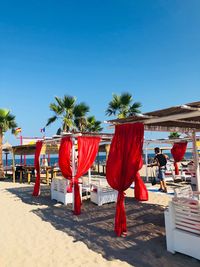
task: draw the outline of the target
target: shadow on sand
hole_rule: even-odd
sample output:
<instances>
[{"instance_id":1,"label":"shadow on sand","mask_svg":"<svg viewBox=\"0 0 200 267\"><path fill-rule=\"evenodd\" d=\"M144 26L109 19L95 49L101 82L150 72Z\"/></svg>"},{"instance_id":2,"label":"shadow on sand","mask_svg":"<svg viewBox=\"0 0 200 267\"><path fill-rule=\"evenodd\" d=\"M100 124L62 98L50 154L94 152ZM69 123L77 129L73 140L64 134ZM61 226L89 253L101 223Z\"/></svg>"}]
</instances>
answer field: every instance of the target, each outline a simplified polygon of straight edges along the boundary
<instances>
[{"instance_id":1,"label":"shadow on sand","mask_svg":"<svg viewBox=\"0 0 200 267\"><path fill-rule=\"evenodd\" d=\"M166 250L165 238L164 215L164 209L162 206L139 202L132 198L126 198L126 207L128 234L127 238L116 237L114 230L115 204L106 204L99 207L87 200L84 201L82 207L82 214L79 216L74 216L71 211L72 207L71 205L66 206L62 205L58 205L55 201L50 201L50 191L48 187L42 185L41 196L37 197L32 197L32 187L11 188L7 190L21 199L25 203L39 206L32 211L43 220L50 223L56 229L64 232L74 238L74 242L82 241L92 250L98 253L101 253L103 257L109 260L118 259L126 262L133 266L139 267L162 266L171 267L188 266L193 267L200 266L199 261L181 254L177 253L173 255Z\"/></svg>"}]
</instances>

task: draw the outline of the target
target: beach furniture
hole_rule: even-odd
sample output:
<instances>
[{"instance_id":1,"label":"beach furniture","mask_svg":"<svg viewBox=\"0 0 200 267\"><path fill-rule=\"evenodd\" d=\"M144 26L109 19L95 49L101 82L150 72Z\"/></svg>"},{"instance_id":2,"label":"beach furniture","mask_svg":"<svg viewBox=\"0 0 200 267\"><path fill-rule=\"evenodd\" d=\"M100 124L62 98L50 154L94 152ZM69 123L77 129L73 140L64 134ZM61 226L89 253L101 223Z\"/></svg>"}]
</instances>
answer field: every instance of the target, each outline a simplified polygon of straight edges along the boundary
<instances>
[{"instance_id":1,"label":"beach furniture","mask_svg":"<svg viewBox=\"0 0 200 267\"><path fill-rule=\"evenodd\" d=\"M181 176L183 180L187 181L187 180L191 181L191 184L196 185L196 177L194 164L190 163L186 166L183 166L182 164L181 171Z\"/></svg>"},{"instance_id":2,"label":"beach furniture","mask_svg":"<svg viewBox=\"0 0 200 267\"><path fill-rule=\"evenodd\" d=\"M195 194L191 191L189 187L188 188L177 190L175 196L169 203L169 207L164 211L165 218L166 238L167 250L172 253L179 252L193 257L200 260L200 202L198 199L194 199Z\"/></svg>"},{"instance_id":3,"label":"beach furniture","mask_svg":"<svg viewBox=\"0 0 200 267\"><path fill-rule=\"evenodd\" d=\"M174 190L174 196L177 198L191 198L198 199L199 195L200 197L200 192L198 191L193 191L191 185L186 185L184 186L176 187Z\"/></svg>"},{"instance_id":4,"label":"beach furniture","mask_svg":"<svg viewBox=\"0 0 200 267\"><path fill-rule=\"evenodd\" d=\"M59 202L63 203L65 205L72 203L73 199L73 194L69 189L69 185L70 181L62 177L57 177L52 179L51 188L51 199L56 200ZM80 184L80 194L82 200L82 187Z\"/></svg>"},{"instance_id":5,"label":"beach furniture","mask_svg":"<svg viewBox=\"0 0 200 267\"><path fill-rule=\"evenodd\" d=\"M172 181L173 182L175 178L174 171L173 173L172 163L168 161L166 165L165 177L165 181L167 182L171 182Z\"/></svg>"},{"instance_id":6,"label":"beach furniture","mask_svg":"<svg viewBox=\"0 0 200 267\"><path fill-rule=\"evenodd\" d=\"M91 184L91 201L99 206L100 206L107 203L117 202L117 200L118 192L110 187L106 179L104 179L100 178L100 179L96 181L97 182Z\"/></svg>"}]
</instances>

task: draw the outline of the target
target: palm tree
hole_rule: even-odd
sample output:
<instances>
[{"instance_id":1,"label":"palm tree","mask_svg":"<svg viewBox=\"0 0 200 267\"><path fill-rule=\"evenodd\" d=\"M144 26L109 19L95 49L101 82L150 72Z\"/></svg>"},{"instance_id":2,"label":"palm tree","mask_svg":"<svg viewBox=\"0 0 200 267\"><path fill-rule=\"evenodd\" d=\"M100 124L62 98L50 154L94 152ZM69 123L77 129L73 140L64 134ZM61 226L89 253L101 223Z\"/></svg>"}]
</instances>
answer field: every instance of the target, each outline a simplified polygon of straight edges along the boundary
<instances>
[{"instance_id":1,"label":"palm tree","mask_svg":"<svg viewBox=\"0 0 200 267\"><path fill-rule=\"evenodd\" d=\"M79 104L74 107L74 112L73 110L74 116L74 122L78 130L81 132L85 131L85 129L87 125L87 120L86 115L89 111L89 106L88 106L84 103L83 102Z\"/></svg>"},{"instance_id":2,"label":"palm tree","mask_svg":"<svg viewBox=\"0 0 200 267\"><path fill-rule=\"evenodd\" d=\"M57 120L60 119L62 122L62 127L58 129L57 133L60 134L62 131L69 132L74 130L77 129L81 131L84 129L86 119L86 115L89 111L89 107L84 103L76 104L76 98L71 96L64 95L64 97L63 98L55 97L56 103L52 103L50 104L50 108L54 113L54 115L48 119L46 126L47 126L53 123Z\"/></svg>"},{"instance_id":3,"label":"palm tree","mask_svg":"<svg viewBox=\"0 0 200 267\"><path fill-rule=\"evenodd\" d=\"M87 131L85 132L100 132L104 129L101 127L101 122L96 120L95 116L91 116L87 118L87 125L85 130Z\"/></svg>"},{"instance_id":4,"label":"palm tree","mask_svg":"<svg viewBox=\"0 0 200 267\"><path fill-rule=\"evenodd\" d=\"M119 118L124 118L135 115L142 112L140 111L141 103L139 102L134 102L132 105L133 98L131 94L126 92L119 95L113 94L113 98L109 103L108 107L106 111L106 115L110 116L113 115L118 117Z\"/></svg>"},{"instance_id":5,"label":"palm tree","mask_svg":"<svg viewBox=\"0 0 200 267\"><path fill-rule=\"evenodd\" d=\"M10 110L4 109L0 109L0 178L4 177L3 162L2 148L3 138L4 133L11 129L13 134L15 134L15 129L17 126L16 122L15 121L15 116L10 113Z\"/></svg>"}]
</instances>

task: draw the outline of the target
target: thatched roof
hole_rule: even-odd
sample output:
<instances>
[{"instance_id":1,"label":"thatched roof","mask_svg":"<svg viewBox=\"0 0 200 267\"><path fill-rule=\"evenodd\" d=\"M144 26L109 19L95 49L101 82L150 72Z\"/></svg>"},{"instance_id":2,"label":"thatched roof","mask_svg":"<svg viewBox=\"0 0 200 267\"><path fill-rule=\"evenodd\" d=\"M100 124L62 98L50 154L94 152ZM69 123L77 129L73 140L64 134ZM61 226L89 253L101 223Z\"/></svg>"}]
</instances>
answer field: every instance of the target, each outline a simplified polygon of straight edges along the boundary
<instances>
[{"instance_id":1,"label":"thatched roof","mask_svg":"<svg viewBox=\"0 0 200 267\"><path fill-rule=\"evenodd\" d=\"M34 155L36 150L36 144L28 144L30 145L25 145L13 146L13 153L16 155ZM43 144L42 151L41 149L41 154L58 154L59 148L59 144L52 144L48 143L50 144Z\"/></svg>"},{"instance_id":2,"label":"thatched roof","mask_svg":"<svg viewBox=\"0 0 200 267\"><path fill-rule=\"evenodd\" d=\"M12 151L12 145L9 143L7 142L2 145L2 149L4 152L8 152Z\"/></svg>"}]
</instances>

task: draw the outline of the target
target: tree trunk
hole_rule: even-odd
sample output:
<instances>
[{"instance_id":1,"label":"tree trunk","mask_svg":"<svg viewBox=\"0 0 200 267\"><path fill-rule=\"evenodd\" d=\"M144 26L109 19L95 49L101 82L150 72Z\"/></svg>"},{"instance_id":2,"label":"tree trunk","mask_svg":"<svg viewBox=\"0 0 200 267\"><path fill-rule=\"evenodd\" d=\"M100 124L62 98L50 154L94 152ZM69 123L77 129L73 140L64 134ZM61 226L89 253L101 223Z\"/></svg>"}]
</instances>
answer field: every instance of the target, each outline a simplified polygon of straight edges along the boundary
<instances>
[{"instance_id":1,"label":"tree trunk","mask_svg":"<svg viewBox=\"0 0 200 267\"><path fill-rule=\"evenodd\" d=\"M3 162L3 158L2 147L3 137L2 128L0 128L0 178L4 178L5 176L4 175Z\"/></svg>"}]
</instances>

